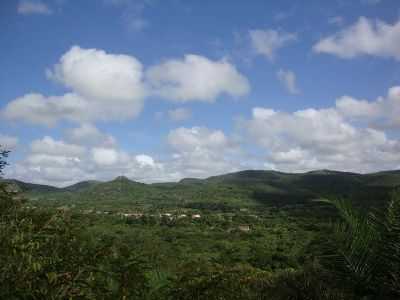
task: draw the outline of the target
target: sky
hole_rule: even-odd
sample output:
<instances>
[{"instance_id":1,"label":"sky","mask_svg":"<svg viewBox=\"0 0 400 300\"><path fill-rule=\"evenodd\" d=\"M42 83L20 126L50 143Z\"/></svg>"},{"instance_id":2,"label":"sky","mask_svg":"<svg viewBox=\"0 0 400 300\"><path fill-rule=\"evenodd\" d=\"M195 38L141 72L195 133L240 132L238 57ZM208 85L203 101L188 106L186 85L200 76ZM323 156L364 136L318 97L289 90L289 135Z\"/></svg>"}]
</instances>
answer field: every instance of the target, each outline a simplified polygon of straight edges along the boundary
<instances>
[{"instance_id":1,"label":"sky","mask_svg":"<svg viewBox=\"0 0 400 300\"><path fill-rule=\"evenodd\" d=\"M0 146L11 151L4 176L30 182L65 186L84 180L109 180L122 175L141 182L176 181L186 177L200 178L247 169L260 169L293 172L327 169L364 173L400 168L400 2L396 0L306 0L302 1L156 0L1 0L0 8Z\"/></svg>"}]
</instances>

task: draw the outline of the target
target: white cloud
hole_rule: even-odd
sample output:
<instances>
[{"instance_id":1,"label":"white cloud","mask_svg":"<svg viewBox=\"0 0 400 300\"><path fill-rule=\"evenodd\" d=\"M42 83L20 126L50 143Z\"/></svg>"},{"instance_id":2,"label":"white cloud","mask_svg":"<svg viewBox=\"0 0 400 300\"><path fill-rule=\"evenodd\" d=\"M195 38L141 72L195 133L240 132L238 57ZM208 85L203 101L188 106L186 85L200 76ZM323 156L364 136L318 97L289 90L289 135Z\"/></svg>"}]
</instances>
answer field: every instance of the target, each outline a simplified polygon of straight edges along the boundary
<instances>
[{"instance_id":1,"label":"white cloud","mask_svg":"<svg viewBox=\"0 0 400 300\"><path fill-rule=\"evenodd\" d=\"M170 132L168 136L168 142L173 150L173 160L169 162L168 169L173 170L178 178L187 177L205 177L237 170L240 169L241 163L239 159L234 158L240 154L238 145L233 142L220 130L211 130L205 127L194 127L190 128L180 127Z\"/></svg>"},{"instance_id":2,"label":"white cloud","mask_svg":"<svg viewBox=\"0 0 400 300\"><path fill-rule=\"evenodd\" d=\"M78 95L73 93L69 93L62 96L53 96L47 97L41 94L35 93L31 93L15 99L8 103L2 113L5 118L11 120L20 120L34 124L53 126L59 121L63 119L66 120L78 122L85 120L94 118L96 116L96 112L90 107L87 101Z\"/></svg>"},{"instance_id":3,"label":"white cloud","mask_svg":"<svg viewBox=\"0 0 400 300\"><path fill-rule=\"evenodd\" d=\"M147 167L145 166L154 167L156 164L154 160L151 156L143 154L139 154L141 155L136 155L135 158L136 162L142 167Z\"/></svg>"},{"instance_id":4,"label":"white cloud","mask_svg":"<svg viewBox=\"0 0 400 300\"><path fill-rule=\"evenodd\" d=\"M73 91L61 96L46 96L36 93L27 94L8 103L2 113L9 120L21 120L35 124L53 126L61 120L66 120L80 123L99 120L103 121L120 120L136 117L142 109L145 90L142 80L142 64L132 56L108 54L102 50L92 49L83 49L75 45L61 57L60 63L55 66L53 71L47 70L48 77L60 82Z\"/></svg>"},{"instance_id":5,"label":"white cloud","mask_svg":"<svg viewBox=\"0 0 400 300\"><path fill-rule=\"evenodd\" d=\"M98 128L91 124L85 123L80 126L80 127L69 129L66 132L68 140L69 140L75 143L80 144L95 146L103 146L110 147L116 145L116 141L113 136L106 134L102 133Z\"/></svg>"},{"instance_id":6,"label":"white cloud","mask_svg":"<svg viewBox=\"0 0 400 300\"><path fill-rule=\"evenodd\" d=\"M271 147L278 150L286 149L290 146L294 146L301 142L300 146L304 146L316 144L316 147L320 147L334 145L352 137L354 133L354 128L343 122L343 118L335 111L331 109L322 110L308 109L298 111L292 114L285 113L262 108L255 108L253 111L253 121L249 125L250 132L262 138L256 140L264 146Z\"/></svg>"},{"instance_id":7,"label":"white cloud","mask_svg":"<svg viewBox=\"0 0 400 300\"><path fill-rule=\"evenodd\" d=\"M358 100L353 98L349 96L342 96L336 100L336 106L339 111L343 114L348 117L355 118L376 118L382 114L380 102L369 102L366 100Z\"/></svg>"},{"instance_id":8,"label":"white cloud","mask_svg":"<svg viewBox=\"0 0 400 300\"><path fill-rule=\"evenodd\" d=\"M392 25L380 20L370 20L364 17L360 17L356 23L331 36L321 39L318 43L314 45L313 50L318 53L326 53L338 56L338 57L347 59L362 55L368 55L380 57L393 58L400 61L400 20Z\"/></svg>"},{"instance_id":9,"label":"white cloud","mask_svg":"<svg viewBox=\"0 0 400 300\"><path fill-rule=\"evenodd\" d=\"M92 151L93 161L100 166L103 166L112 165L116 164L119 158L118 152L114 149L108 148L93 148Z\"/></svg>"},{"instance_id":10,"label":"white cloud","mask_svg":"<svg viewBox=\"0 0 400 300\"><path fill-rule=\"evenodd\" d=\"M263 55L267 58L272 61L275 57L277 51L281 48L285 46L289 43L297 39L296 34L277 31L277 30L268 29L264 30L256 29L258 30L250 30L249 33L252 45L257 54Z\"/></svg>"},{"instance_id":11,"label":"white cloud","mask_svg":"<svg viewBox=\"0 0 400 300\"><path fill-rule=\"evenodd\" d=\"M37 170L43 169L50 168L53 170L56 168L67 168L71 166L71 164L78 163L80 162L80 159L76 157L72 157L61 155L40 154L40 153L37 154L33 153L27 157L26 162L33 165L38 165Z\"/></svg>"},{"instance_id":12,"label":"white cloud","mask_svg":"<svg viewBox=\"0 0 400 300\"><path fill-rule=\"evenodd\" d=\"M19 2L17 6L17 12L24 15L39 14L48 15L52 14L52 10L45 4L42 2L38 0L23 0Z\"/></svg>"},{"instance_id":13,"label":"white cloud","mask_svg":"<svg viewBox=\"0 0 400 300\"><path fill-rule=\"evenodd\" d=\"M46 136L39 140L32 141L31 148L32 153L37 153L51 155L63 155L73 157L79 157L85 152L85 148L81 146L73 144L69 144L62 141L54 140L52 137Z\"/></svg>"},{"instance_id":14,"label":"white cloud","mask_svg":"<svg viewBox=\"0 0 400 300\"><path fill-rule=\"evenodd\" d=\"M3 134L0 134L0 149L5 150L14 150L16 147L18 143L18 138L16 137Z\"/></svg>"},{"instance_id":15,"label":"white cloud","mask_svg":"<svg viewBox=\"0 0 400 300\"><path fill-rule=\"evenodd\" d=\"M142 65L137 59L131 56L118 54L109 54L102 50L94 49L83 49L78 46L73 46L69 51L62 56L59 63L55 66L53 71L48 71L48 76L62 83L76 92L89 100L105 101L110 104L116 102L130 102L135 100L140 101L144 95L144 89L142 81Z\"/></svg>"},{"instance_id":16,"label":"white cloud","mask_svg":"<svg viewBox=\"0 0 400 300\"><path fill-rule=\"evenodd\" d=\"M30 151L24 159L13 164L7 171L7 177L20 179L25 181L60 186L65 186L83 180L110 180L120 175L124 175L135 180L146 182L152 182L170 179L170 174L165 172L163 164L157 161L147 154L140 154L136 155L127 153L113 146L102 146L86 147L61 140L57 140L51 137L45 137L31 143Z\"/></svg>"},{"instance_id":17,"label":"white cloud","mask_svg":"<svg viewBox=\"0 0 400 300\"><path fill-rule=\"evenodd\" d=\"M61 140L57 140L47 136L41 139L36 140L31 143L30 151L24 159L12 165L7 171L8 177L16 178L30 182L35 182L39 183L61 185L65 183L69 184L75 182L77 178L84 180L89 178L83 169L82 171L82 162L85 158L87 154L86 148L78 145L67 143Z\"/></svg>"},{"instance_id":18,"label":"white cloud","mask_svg":"<svg viewBox=\"0 0 400 300\"><path fill-rule=\"evenodd\" d=\"M184 60L170 60L162 64L151 67L147 73L148 85L143 80L143 68L141 64L136 58L126 55L109 54L102 50L94 49L84 49L74 46L62 56L59 63L46 73L49 78L63 84L72 91L60 96L48 96L38 93L29 93L8 102L1 114L5 119L49 126L54 126L61 121L66 121L78 123L92 123L98 121L118 121L135 118L141 111L149 88L153 88L152 93L162 97L182 102L195 100L199 101L214 102L222 93L237 97L245 95L250 89L248 81L234 66L225 60L213 61L201 56L193 55L186 55ZM188 111L177 110L169 113L170 117L175 120L189 117Z\"/></svg>"},{"instance_id":19,"label":"white cloud","mask_svg":"<svg viewBox=\"0 0 400 300\"><path fill-rule=\"evenodd\" d=\"M400 128L400 86L394 86L388 90L386 97L380 97L375 101L359 100L348 96L344 96L336 100L336 107L338 111L347 117L374 123L372 124L379 128Z\"/></svg>"},{"instance_id":20,"label":"white cloud","mask_svg":"<svg viewBox=\"0 0 400 300\"><path fill-rule=\"evenodd\" d=\"M227 147L229 144L228 139L221 130L210 130L205 127L195 127L189 128L181 127L174 130L169 133L168 140L169 144L176 150L183 151L194 151L197 149L219 149Z\"/></svg>"},{"instance_id":21,"label":"white cloud","mask_svg":"<svg viewBox=\"0 0 400 300\"><path fill-rule=\"evenodd\" d=\"M186 120L191 118L192 115L191 110L190 110L186 108L178 108L176 109L168 110L168 116L170 120L177 122Z\"/></svg>"},{"instance_id":22,"label":"white cloud","mask_svg":"<svg viewBox=\"0 0 400 300\"><path fill-rule=\"evenodd\" d=\"M166 139L170 151L162 154L163 161L144 153L135 154L126 152L118 148L116 143L102 143L103 139L110 136L101 132L92 125L86 124L68 131L66 141L46 137L32 142L30 150L26 158L7 169L7 177L15 177L22 180L59 185L66 185L81 180L91 179L108 180L120 175L144 182L152 182L178 180L184 177L204 177L251 168L269 168L285 171L305 171L324 168L346 171L367 172L400 168L400 143L396 134L388 136L381 128L400 126L400 87L391 87L385 97L379 97L376 101L358 100L349 96L343 96L336 101L336 106L323 109L308 108L289 113L261 107L254 108L250 119L241 121L241 130L228 137L223 131L205 127L177 128L170 131Z\"/></svg>"},{"instance_id":23,"label":"white cloud","mask_svg":"<svg viewBox=\"0 0 400 300\"><path fill-rule=\"evenodd\" d=\"M350 122L355 118L371 118L382 117L375 110L374 104L355 100L348 97L343 97L338 100L336 108L318 109L305 109L290 113L276 111L268 108L254 108L252 118L241 123L251 140L264 149L265 157L265 166L284 171L304 171L323 168L348 171L367 172L385 169L392 169L400 167L400 141L389 138L383 131L367 127L359 127ZM400 89L390 89L386 102L400 99Z\"/></svg>"},{"instance_id":24,"label":"white cloud","mask_svg":"<svg viewBox=\"0 0 400 300\"><path fill-rule=\"evenodd\" d=\"M299 88L297 87L296 80L296 76L294 72L290 70L286 70L280 69L277 73L277 77L279 80L284 86L289 93L293 95L299 94L300 92Z\"/></svg>"},{"instance_id":25,"label":"white cloud","mask_svg":"<svg viewBox=\"0 0 400 300\"><path fill-rule=\"evenodd\" d=\"M169 60L162 64L151 67L147 72L147 77L156 94L165 98L181 102L192 101L199 101L214 102L219 95L226 94L236 97L242 96L248 93L250 89L248 81L244 76L237 71L236 67L225 60L213 61L205 57L197 55L190 54L185 56L183 60Z\"/></svg>"}]
</instances>

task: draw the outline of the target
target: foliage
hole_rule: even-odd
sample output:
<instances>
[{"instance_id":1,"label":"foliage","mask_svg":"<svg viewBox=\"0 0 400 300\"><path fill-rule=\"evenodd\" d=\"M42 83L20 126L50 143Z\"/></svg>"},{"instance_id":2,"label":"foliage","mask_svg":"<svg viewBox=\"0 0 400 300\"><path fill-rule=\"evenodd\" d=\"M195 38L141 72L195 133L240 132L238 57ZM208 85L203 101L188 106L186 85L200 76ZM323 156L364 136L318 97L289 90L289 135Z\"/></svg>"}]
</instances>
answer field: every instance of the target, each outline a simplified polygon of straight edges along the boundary
<instances>
[{"instance_id":1,"label":"foliage","mask_svg":"<svg viewBox=\"0 0 400 300\"><path fill-rule=\"evenodd\" d=\"M327 262L332 270L335 270L338 279L347 284L351 283L351 287L358 296L370 296L379 299L393 299L400 296L400 282L399 278L400 270L400 193L398 192L393 194L385 212L378 211L363 214L355 210L348 201L339 200L331 201L337 208L342 218L342 222L336 227L336 240L335 249L332 255L327 257Z\"/></svg>"},{"instance_id":2,"label":"foliage","mask_svg":"<svg viewBox=\"0 0 400 300\"><path fill-rule=\"evenodd\" d=\"M122 177L108 183L86 182L63 189L19 183L14 181L1 181L0 189L0 299L199 299L337 300L352 299L396 299L400 297L400 193L394 194L386 209L382 211L386 198L374 199L376 208L370 213L364 212L370 201L331 200L337 211L329 205L310 199L330 194L340 195L345 194L362 195L377 183L386 189L396 184L391 174L377 174L364 177L325 171L302 175L257 171L247 171L199 180L185 180L180 183L147 185L136 183ZM4 167L8 151L0 152L0 172ZM122 217L123 212L136 212L135 216ZM199 219L191 219L191 214L201 214ZM21 193L31 199L26 203Z\"/></svg>"},{"instance_id":3,"label":"foliage","mask_svg":"<svg viewBox=\"0 0 400 300\"><path fill-rule=\"evenodd\" d=\"M217 176L201 180L185 179L177 183L142 184L121 176L108 182L86 181L64 188L57 188L14 181L29 199L37 201L42 205L53 207L61 206L67 203L81 209L89 209L94 207L98 209L110 211L127 210L132 208L157 211L161 209L182 208L195 209L214 212L231 212L244 207L248 208L263 209L267 207L305 206L312 205L315 199L336 197L351 199L357 206L366 207L372 206L381 207L388 201L387 193L400 184L400 172L396 171L362 175L350 173L328 171L324 170L298 174L283 173L272 171L245 171Z\"/></svg>"},{"instance_id":4,"label":"foliage","mask_svg":"<svg viewBox=\"0 0 400 300\"><path fill-rule=\"evenodd\" d=\"M24 209L21 204L9 190L10 186L4 183L1 190L0 231L0 299L125 299L142 299L147 287L147 282L143 262L130 252L128 247L123 244L114 245L111 240L99 238L92 240L84 238L81 229L82 224L76 224L71 216L62 212L56 212L45 210L35 211ZM5 153L1 156L4 160ZM6 164L2 163L1 168Z\"/></svg>"}]
</instances>

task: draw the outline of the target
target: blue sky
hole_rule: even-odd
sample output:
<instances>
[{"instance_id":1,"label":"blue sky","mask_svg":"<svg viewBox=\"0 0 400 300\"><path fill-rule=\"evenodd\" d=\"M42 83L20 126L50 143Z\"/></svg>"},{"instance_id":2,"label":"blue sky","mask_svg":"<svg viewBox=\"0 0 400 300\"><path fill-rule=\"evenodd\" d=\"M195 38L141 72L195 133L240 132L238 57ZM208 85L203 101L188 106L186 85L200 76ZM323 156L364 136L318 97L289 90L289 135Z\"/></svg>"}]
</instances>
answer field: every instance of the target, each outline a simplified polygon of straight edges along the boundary
<instances>
[{"instance_id":1,"label":"blue sky","mask_svg":"<svg viewBox=\"0 0 400 300\"><path fill-rule=\"evenodd\" d=\"M107 180L119 175L146 182L177 180L183 177L202 177L244 169L271 169L294 172L325 168L358 172L367 172L400 168L400 87L400 5L397 0L308 1L241 1L127 0L77 1L68 0L16 1L7 0L0 3L0 87L0 144L13 151L6 176L36 182L63 185L86 179Z\"/></svg>"}]
</instances>

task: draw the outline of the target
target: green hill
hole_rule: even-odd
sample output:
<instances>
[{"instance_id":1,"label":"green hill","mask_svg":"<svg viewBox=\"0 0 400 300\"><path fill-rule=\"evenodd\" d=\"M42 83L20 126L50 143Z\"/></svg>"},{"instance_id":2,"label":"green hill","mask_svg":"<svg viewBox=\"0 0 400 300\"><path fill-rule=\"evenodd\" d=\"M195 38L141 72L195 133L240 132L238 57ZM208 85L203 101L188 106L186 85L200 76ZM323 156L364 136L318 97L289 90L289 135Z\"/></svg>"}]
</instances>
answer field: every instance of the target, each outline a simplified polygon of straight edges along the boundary
<instances>
[{"instance_id":1,"label":"green hill","mask_svg":"<svg viewBox=\"0 0 400 300\"><path fill-rule=\"evenodd\" d=\"M61 189L52 186L39 184L29 183L14 179L8 179L4 181L14 186L17 191L24 193L39 193L39 194L43 193L43 194L60 191Z\"/></svg>"},{"instance_id":2,"label":"green hill","mask_svg":"<svg viewBox=\"0 0 400 300\"><path fill-rule=\"evenodd\" d=\"M91 180L87 180L89 181L83 181L66 187L60 190L64 191L75 192L81 191L96 185L101 183L101 181Z\"/></svg>"},{"instance_id":3,"label":"green hill","mask_svg":"<svg viewBox=\"0 0 400 300\"><path fill-rule=\"evenodd\" d=\"M79 207L95 207L112 210L136 207L143 209L155 209L165 207L228 209L251 206L279 206L305 204L310 203L317 198L332 197L350 198L362 206L381 205L393 189L400 186L400 171L390 171L368 174L361 174L324 170L320 170L304 173L286 173L273 171L255 170L249 170L215 176L204 179L186 178L176 183L165 183L147 184L136 182L122 176L108 182L90 181L85 181L63 188L40 185L13 180L11 181L28 197L49 205L58 205L73 204Z\"/></svg>"}]
</instances>

